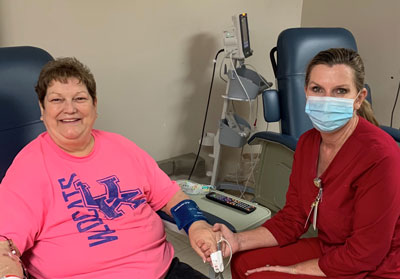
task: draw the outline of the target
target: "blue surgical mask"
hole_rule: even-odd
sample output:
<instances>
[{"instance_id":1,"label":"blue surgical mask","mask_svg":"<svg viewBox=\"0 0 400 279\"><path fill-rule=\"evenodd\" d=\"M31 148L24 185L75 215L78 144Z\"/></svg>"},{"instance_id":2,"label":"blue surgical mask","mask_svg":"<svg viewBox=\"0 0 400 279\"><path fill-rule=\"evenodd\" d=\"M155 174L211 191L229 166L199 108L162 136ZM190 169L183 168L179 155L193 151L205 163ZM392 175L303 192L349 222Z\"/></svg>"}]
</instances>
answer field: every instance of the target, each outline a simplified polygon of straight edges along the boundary
<instances>
[{"instance_id":1,"label":"blue surgical mask","mask_svg":"<svg viewBox=\"0 0 400 279\"><path fill-rule=\"evenodd\" d=\"M307 99L305 110L311 120L314 127L318 130L324 132L333 132L339 129L345 125L352 118L354 111L354 107L353 109L355 99L342 98L332 97L308 96Z\"/></svg>"}]
</instances>

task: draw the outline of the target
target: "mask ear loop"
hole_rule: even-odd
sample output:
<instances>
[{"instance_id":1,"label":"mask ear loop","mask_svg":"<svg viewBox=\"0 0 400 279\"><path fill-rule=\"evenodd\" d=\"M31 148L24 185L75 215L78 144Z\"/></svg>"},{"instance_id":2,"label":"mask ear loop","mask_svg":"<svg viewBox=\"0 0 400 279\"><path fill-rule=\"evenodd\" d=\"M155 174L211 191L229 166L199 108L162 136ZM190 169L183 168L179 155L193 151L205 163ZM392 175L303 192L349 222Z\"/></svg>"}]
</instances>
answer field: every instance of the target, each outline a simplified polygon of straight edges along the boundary
<instances>
[{"instance_id":1,"label":"mask ear loop","mask_svg":"<svg viewBox=\"0 0 400 279\"><path fill-rule=\"evenodd\" d=\"M357 111L357 110L361 108L362 103L361 101L360 108L356 109L354 108L354 104L360 95L360 93L361 93L363 89L361 89L357 94L355 98L354 99L353 104L353 108L355 115Z\"/></svg>"}]
</instances>

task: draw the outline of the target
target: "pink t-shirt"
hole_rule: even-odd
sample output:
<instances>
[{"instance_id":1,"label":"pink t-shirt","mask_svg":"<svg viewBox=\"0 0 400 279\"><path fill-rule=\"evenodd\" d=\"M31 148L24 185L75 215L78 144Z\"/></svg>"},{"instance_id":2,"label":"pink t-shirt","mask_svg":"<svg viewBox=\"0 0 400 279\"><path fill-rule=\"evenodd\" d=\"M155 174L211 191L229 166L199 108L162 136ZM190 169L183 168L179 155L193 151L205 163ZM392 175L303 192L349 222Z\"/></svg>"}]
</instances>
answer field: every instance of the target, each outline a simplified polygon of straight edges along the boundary
<instances>
[{"instance_id":1,"label":"pink t-shirt","mask_svg":"<svg viewBox=\"0 0 400 279\"><path fill-rule=\"evenodd\" d=\"M149 155L127 139L117 134L94 130L95 144L93 151L87 157L74 157L64 152L54 143L46 132L26 146L17 156L0 185L0 234L5 235L12 239L21 252L31 274L37 278L75 278L79 279L126 278L160 278L166 273L173 257L173 246L167 242L162 221L155 212L163 207L179 189L178 185L159 169L156 163Z\"/></svg>"}]
</instances>

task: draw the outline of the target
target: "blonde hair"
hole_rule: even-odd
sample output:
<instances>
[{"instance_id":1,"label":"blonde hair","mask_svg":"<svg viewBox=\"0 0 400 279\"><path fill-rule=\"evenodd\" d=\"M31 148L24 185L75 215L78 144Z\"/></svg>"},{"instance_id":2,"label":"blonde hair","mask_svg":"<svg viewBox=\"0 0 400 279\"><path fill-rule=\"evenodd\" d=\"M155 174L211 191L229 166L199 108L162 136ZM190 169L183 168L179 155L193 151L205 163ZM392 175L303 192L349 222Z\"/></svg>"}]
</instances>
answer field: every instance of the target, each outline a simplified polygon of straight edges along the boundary
<instances>
[{"instance_id":1,"label":"blonde hair","mask_svg":"<svg viewBox=\"0 0 400 279\"><path fill-rule=\"evenodd\" d=\"M357 115L358 115L364 118L373 124L379 127L379 124L374 115L371 104L370 104L365 98L360 107L357 111Z\"/></svg>"}]
</instances>

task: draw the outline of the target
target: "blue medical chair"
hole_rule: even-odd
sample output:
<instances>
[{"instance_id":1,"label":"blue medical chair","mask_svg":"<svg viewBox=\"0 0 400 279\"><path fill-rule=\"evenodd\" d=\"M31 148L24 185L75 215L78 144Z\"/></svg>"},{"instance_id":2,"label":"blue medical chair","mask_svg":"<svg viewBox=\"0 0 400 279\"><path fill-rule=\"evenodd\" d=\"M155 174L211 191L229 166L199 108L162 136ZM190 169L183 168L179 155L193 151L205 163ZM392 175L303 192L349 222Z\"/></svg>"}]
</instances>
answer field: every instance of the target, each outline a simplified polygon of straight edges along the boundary
<instances>
[{"instance_id":1,"label":"blue medical chair","mask_svg":"<svg viewBox=\"0 0 400 279\"><path fill-rule=\"evenodd\" d=\"M305 72L307 64L320 51L335 47L348 48L358 50L353 36L348 30L341 28L292 28L282 31L278 38L277 46L271 50L270 57L277 84L278 89L265 91L262 96L263 102L264 117L266 122L275 122L280 121L281 133L265 131L254 134L249 140L249 144L262 144L262 150L259 169L256 179L255 200L274 211L279 211L285 205L285 197L289 182L293 157L297 142L301 134L312 128L311 122L304 111L306 102L304 88Z\"/></svg>"},{"instance_id":2,"label":"blue medical chair","mask_svg":"<svg viewBox=\"0 0 400 279\"><path fill-rule=\"evenodd\" d=\"M3 178L9 166L18 152L28 143L46 129L40 119L40 110L37 97L34 88L41 70L44 65L49 61L53 59L51 55L42 49L26 46L19 47L6 47L0 48L0 183Z\"/></svg>"},{"instance_id":3,"label":"blue medical chair","mask_svg":"<svg viewBox=\"0 0 400 279\"><path fill-rule=\"evenodd\" d=\"M382 129L390 135L391 135L394 140L396 141L400 148L400 129L396 129L392 127L383 125L380 125L381 130ZM372 92L370 87L367 83L363 86L367 89L368 93L367 98L366 98L371 105L372 105Z\"/></svg>"},{"instance_id":4,"label":"blue medical chair","mask_svg":"<svg viewBox=\"0 0 400 279\"><path fill-rule=\"evenodd\" d=\"M357 50L355 39L348 30L341 28L293 28L282 31L278 38L277 46L271 50L270 56L278 90L266 90L262 95L265 122L275 122L280 121L281 133L267 131L254 134L249 140L249 144L262 144L262 151L259 169L256 179L255 200L274 211L279 211L285 205L285 197L289 182L293 157L297 142L301 134L312 128L312 124L304 110L306 102L304 88L305 72L307 64L320 51L336 47L348 48Z\"/></svg>"},{"instance_id":5,"label":"blue medical chair","mask_svg":"<svg viewBox=\"0 0 400 279\"><path fill-rule=\"evenodd\" d=\"M379 127L391 136L397 143L400 148L400 129L396 129L392 127L383 125L379 125ZM370 87L368 84L364 84L365 90L366 88L368 92L367 99L368 101L371 105L373 108L372 103L372 92Z\"/></svg>"},{"instance_id":6,"label":"blue medical chair","mask_svg":"<svg viewBox=\"0 0 400 279\"><path fill-rule=\"evenodd\" d=\"M390 135L391 135L394 140L396 141L400 148L400 130L389 126L381 125L380 124L380 128L381 128Z\"/></svg>"}]
</instances>

